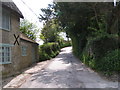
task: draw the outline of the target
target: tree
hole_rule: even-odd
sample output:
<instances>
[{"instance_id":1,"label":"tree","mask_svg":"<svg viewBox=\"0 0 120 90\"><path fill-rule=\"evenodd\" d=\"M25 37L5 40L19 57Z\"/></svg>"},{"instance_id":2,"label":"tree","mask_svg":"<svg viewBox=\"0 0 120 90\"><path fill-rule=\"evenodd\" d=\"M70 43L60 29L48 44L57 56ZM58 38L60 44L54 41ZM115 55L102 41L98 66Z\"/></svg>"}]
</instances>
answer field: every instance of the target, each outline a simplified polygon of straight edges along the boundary
<instances>
[{"instance_id":1,"label":"tree","mask_svg":"<svg viewBox=\"0 0 120 90\"><path fill-rule=\"evenodd\" d=\"M90 34L96 33L107 32L107 28L108 28L106 24L107 22L107 16L108 12L111 12L113 8L112 3L99 3L93 2L95 3L91 3L85 2L87 3L78 2L80 3L72 2L68 2L70 3L64 2L57 2L56 4L55 2L52 6L48 6L48 8L43 10L47 11L45 10L49 11L49 10L53 12L49 13L44 12L43 18L47 16L47 13L49 17L41 19L42 20L46 23L53 18L57 21L58 25L62 27L62 30L65 30L67 34L68 34L72 41L73 49L73 51L76 51L78 55L79 54L83 52L82 51L86 45L87 41L87 38L92 35ZM97 36L96 34L95 38Z\"/></svg>"},{"instance_id":2,"label":"tree","mask_svg":"<svg viewBox=\"0 0 120 90\"><path fill-rule=\"evenodd\" d=\"M55 15L53 7L54 7L54 4L48 4L48 7L46 8L42 8L41 10L43 14L40 14L39 19L42 23L43 20L45 24L46 23L52 20L54 15Z\"/></svg>"},{"instance_id":3,"label":"tree","mask_svg":"<svg viewBox=\"0 0 120 90\"><path fill-rule=\"evenodd\" d=\"M21 21L20 24L20 31L26 35L29 36L27 37L33 40L36 40L36 35L39 30L37 27L37 26L25 19Z\"/></svg>"},{"instance_id":4,"label":"tree","mask_svg":"<svg viewBox=\"0 0 120 90\"><path fill-rule=\"evenodd\" d=\"M97 2L91 3L81 3L83 2L77 3L72 2L66 3L65 3L60 2L56 3L56 5L54 5L55 10L54 10L57 14L56 18L57 18L59 22L59 26L60 24L68 33L71 38L71 39L76 37L77 38L78 38L80 45L83 44L82 46L84 46L84 41L86 41L85 39L93 32L100 32L102 30L103 32L107 31L107 30L110 26L110 25L107 27L106 28L107 24L106 26L107 21L106 19L111 19L113 18L108 18L107 15L108 13L112 11L113 7L114 9L113 3L104 3L106 2L102 3L103 2L99 3L95 3ZM81 42L82 40L83 42Z\"/></svg>"},{"instance_id":5,"label":"tree","mask_svg":"<svg viewBox=\"0 0 120 90\"><path fill-rule=\"evenodd\" d=\"M50 21L52 17L53 18L55 19L57 24L63 28L61 29L66 31L66 34L67 32L74 43L75 38L76 39L80 40L79 41L75 43L72 44L78 44L78 47L80 43L82 44L81 47L84 46L86 40L85 40L87 35L88 29L87 31L88 26L90 26L89 20L90 22L90 17L93 16L94 12L93 10L89 9L90 8L86 5L88 4L80 3L56 3L56 4L54 3L52 8L51 10L51 7L49 5L47 9L44 9L44 11L42 10L44 14L43 14L42 18L39 18L44 21L45 21L46 25L49 21L49 19ZM54 9L53 11L55 12L48 13L49 10L50 12L53 8ZM84 43L81 43L81 41L84 41ZM81 50L79 47L78 50Z\"/></svg>"},{"instance_id":6,"label":"tree","mask_svg":"<svg viewBox=\"0 0 120 90\"><path fill-rule=\"evenodd\" d=\"M44 25L44 26L41 31L40 38L45 42L43 43L53 42L57 42L59 39L60 38L58 28L59 28L58 24L56 24L55 25L54 20L52 20L50 21Z\"/></svg>"}]
</instances>

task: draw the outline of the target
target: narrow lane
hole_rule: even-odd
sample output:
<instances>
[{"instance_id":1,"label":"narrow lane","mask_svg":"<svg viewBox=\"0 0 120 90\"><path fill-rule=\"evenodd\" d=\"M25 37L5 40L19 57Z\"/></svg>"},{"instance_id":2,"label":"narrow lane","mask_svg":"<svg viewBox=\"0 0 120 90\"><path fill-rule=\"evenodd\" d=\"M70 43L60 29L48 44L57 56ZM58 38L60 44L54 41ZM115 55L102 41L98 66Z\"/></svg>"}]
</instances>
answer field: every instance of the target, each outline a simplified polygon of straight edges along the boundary
<instances>
[{"instance_id":1,"label":"narrow lane","mask_svg":"<svg viewBox=\"0 0 120 90\"><path fill-rule=\"evenodd\" d=\"M55 58L53 60L49 65L38 73L32 75L20 88L117 88L118 86L118 82L112 82L104 80L96 73L90 69L88 68L83 64L76 58L74 56L72 53L72 48L70 47L66 47L68 48L63 48L59 55Z\"/></svg>"}]
</instances>

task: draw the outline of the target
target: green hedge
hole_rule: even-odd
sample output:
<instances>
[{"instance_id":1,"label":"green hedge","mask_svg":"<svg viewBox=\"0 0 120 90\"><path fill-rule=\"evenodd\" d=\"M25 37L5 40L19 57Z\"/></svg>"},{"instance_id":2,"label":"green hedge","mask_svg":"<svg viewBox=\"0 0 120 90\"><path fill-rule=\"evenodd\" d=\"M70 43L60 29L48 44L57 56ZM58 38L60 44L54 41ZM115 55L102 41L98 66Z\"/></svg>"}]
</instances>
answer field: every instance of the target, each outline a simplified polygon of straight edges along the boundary
<instances>
[{"instance_id":1,"label":"green hedge","mask_svg":"<svg viewBox=\"0 0 120 90\"><path fill-rule=\"evenodd\" d=\"M39 58L40 56L39 60L42 61L50 59L54 57L59 54L60 48L58 44L59 43L46 43L48 44L44 44L39 47Z\"/></svg>"},{"instance_id":2,"label":"green hedge","mask_svg":"<svg viewBox=\"0 0 120 90\"><path fill-rule=\"evenodd\" d=\"M62 41L60 44L60 48L68 47L71 46L71 41Z\"/></svg>"},{"instance_id":3,"label":"green hedge","mask_svg":"<svg viewBox=\"0 0 120 90\"><path fill-rule=\"evenodd\" d=\"M99 71L102 71L107 74L107 73L110 74L114 72L116 72L120 71L120 64L119 66L120 62L120 58L118 58L120 51L120 49L116 49L116 50L111 51L106 54L105 57L104 57L100 60L98 60L99 65L98 63L96 67L96 69L97 67Z\"/></svg>"},{"instance_id":4,"label":"green hedge","mask_svg":"<svg viewBox=\"0 0 120 90\"><path fill-rule=\"evenodd\" d=\"M110 37L106 36L104 37L100 37L89 41L87 45L86 46L86 47L83 51L82 55L80 55L80 60L81 58L82 62L86 64L90 67L96 70L96 71L100 71L106 73L106 74L110 74L115 72L117 73L120 69L120 64L119 66L120 61L118 57L120 55L117 53L120 53L120 50L118 48L118 39L117 41L116 37Z\"/></svg>"}]
</instances>

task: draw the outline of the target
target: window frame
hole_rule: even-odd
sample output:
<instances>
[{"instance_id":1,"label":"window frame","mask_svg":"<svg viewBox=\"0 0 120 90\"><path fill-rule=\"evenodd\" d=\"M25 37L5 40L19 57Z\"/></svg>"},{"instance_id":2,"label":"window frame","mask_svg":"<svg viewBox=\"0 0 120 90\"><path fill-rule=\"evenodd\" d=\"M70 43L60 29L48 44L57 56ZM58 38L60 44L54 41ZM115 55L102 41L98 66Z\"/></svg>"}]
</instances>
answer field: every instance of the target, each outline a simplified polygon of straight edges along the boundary
<instances>
[{"instance_id":1,"label":"window frame","mask_svg":"<svg viewBox=\"0 0 120 90\"><path fill-rule=\"evenodd\" d=\"M0 42L0 48L4 47L4 49L4 50L0 49L0 54L1 52L0 56L1 60L0 59L0 64L8 64L12 63L11 59L12 61L12 46L13 46L15 45L7 44L1 44ZM9 52L7 51L6 50L5 48L7 48L5 47L9 48ZM9 56L6 57L5 55L7 54L5 53L9 53ZM2 56L2 53L4 53L4 56ZM4 63L2 60L4 57ZM7 59L5 58L9 58L9 62Z\"/></svg>"},{"instance_id":2,"label":"window frame","mask_svg":"<svg viewBox=\"0 0 120 90\"><path fill-rule=\"evenodd\" d=\"M12 30L11 29L11 18L10 11L6 10L7 9L2 8L2 14L0 16L2 20L0 21L2 21L1 24L0 29L8 31ZM9 25L7 26L9 27L4 27L3 24L3 17L5 14L8 18L8 20L7 20Z\"/></svg>"},{"instance_id":3,"label":"window frame","mask_svg":"<svg viewBox=\"0 0 120 90\"><path fill-rule=\"evenodd\" d=\"M21 46L21 55L23 56L27 56L27 46Z\"/></svg>"}]
</instances>

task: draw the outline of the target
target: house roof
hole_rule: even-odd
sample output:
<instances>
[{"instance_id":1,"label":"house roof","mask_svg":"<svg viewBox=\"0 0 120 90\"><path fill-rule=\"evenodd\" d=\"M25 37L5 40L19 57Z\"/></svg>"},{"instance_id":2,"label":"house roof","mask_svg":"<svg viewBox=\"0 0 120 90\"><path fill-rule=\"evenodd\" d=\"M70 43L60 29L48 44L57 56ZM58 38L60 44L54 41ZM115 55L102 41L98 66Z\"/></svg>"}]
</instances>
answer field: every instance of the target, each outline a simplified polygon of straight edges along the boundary
<instances>
[{"instance_id":1,"label":"house roof","mask_svg":"<svg viewBox=\"0 0 120 90\"><path fill-rule=\"evenodd\" d=\"M9 0L9 2L2 2L2 6L5 7L6 7L12 10L18 14L21 18L24 18L21 12L12 0Z\"/></svg>"},{"instance_id":2,"label":"house roof","mask_svg":"<svg viewBox=\"0 0 120 90\"><path fill-rule=\"evenodd\" d=\"M21 33L20 35L20 39L24 40L25 41L32 42L30 43L39 44L33 40L29 39L25 34Z\"/></svg>"}]
</instances>

